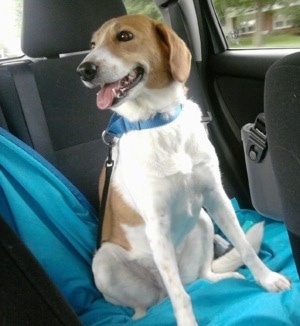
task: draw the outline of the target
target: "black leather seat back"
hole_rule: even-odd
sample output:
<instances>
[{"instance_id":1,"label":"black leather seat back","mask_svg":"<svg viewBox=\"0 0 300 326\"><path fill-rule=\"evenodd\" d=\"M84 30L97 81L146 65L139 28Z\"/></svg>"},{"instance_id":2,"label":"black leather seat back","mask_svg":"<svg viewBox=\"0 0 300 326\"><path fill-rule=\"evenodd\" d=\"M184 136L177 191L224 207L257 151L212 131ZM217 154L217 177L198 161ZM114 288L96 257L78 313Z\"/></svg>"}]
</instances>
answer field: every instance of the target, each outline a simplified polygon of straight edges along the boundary
<instances>
[{"instance_id":1,"label":"black leather seat back","mask_svg":"<svg viewBox=\"0 0 300 326\"><path fill-rule=\"evenodd\" d=\"M271 158L281 199L285 223L288 230L294 255L298 270L300 276L300 180L300 79L300 52L294 54L287 56L275 63L269 70L266 76L265 87L265 105L266 127Z\"/></svg>"},{"instance_id":2,"label":"black leather seat back","mask_svg":"<svg viewBox=\"0 0 300 326\"><path fill-rule=\"evenodd\" d=\"M122 0L114 0L112 1L102 0L24 0L23 15L22 38L22 49L28 56L36 58L45 57L55 57L63 53L72 53L90 49L90 40L93 32L97 30L105 21L111 18L126 14L126 11L124 6Z\"/></svg>"},{"instance_id":3,"label":"black leather seat back","mask_svg":"<svg viewBox=\"0 0 300 326\"><path fill-rule=\"evenodd\" d=\"M98 207L98 181L100 170L106 156L106 149L101 140L101 135L107 124L110 112L100 112L96 107L96 97L97 89L86 89L75 70L86 54L77 52L89 50L92 33L96 30L108 19L126 14L126 10L121 0L108 1L104 0L24 0L22 39L22 49L31 59L24 62L0 66L0 103L8 129L19 138L37 150L59 169L72 182L76 185L97 209Z\"/></svg>"}]
</instances>

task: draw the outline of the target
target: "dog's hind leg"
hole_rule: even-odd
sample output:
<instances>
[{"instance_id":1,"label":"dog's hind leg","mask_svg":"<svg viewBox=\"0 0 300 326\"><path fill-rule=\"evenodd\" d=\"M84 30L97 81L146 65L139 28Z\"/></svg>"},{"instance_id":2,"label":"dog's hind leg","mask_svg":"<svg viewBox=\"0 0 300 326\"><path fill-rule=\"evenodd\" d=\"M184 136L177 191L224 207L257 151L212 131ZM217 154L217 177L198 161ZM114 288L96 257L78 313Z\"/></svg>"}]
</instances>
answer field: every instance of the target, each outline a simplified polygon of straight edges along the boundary
<instances>
[{"instance_id":1,"label":"dog's hind leg","mask_svg":"<svg viewBox=\"0 0 300 326\"><path fill-rule=\"evenodd\" d=\"M142 266L135 260L130 259L129 254L124 248L112 243L104 243L94 256L92 267L96 286L103 295L106 300L116 305L131 307L135 310L134 319L142 317L146 313L147 308L159 302L166 294L165 290L160 287L159 280L157 281L155 273L155 268L146 268Z\"/></svg>"},{"instance_id":2,"label":"dog's hind leg","mask_svg":"<svg viewBox=\"0 0 300 326\"><path fill-rule=\"evenodd\" d=\"M180 274L183 284L188 284L199 278L206 279L215 282L225 278L235 277L236 278L243 278L243 276L233 270L228 272L216 273L212 271L212 265L214 254L213 242L214 234L214 230L212 222L207 213L202 209L200 213L199 221L193 230L188 234L178 260Z\"/></svg>"}]
</instances>

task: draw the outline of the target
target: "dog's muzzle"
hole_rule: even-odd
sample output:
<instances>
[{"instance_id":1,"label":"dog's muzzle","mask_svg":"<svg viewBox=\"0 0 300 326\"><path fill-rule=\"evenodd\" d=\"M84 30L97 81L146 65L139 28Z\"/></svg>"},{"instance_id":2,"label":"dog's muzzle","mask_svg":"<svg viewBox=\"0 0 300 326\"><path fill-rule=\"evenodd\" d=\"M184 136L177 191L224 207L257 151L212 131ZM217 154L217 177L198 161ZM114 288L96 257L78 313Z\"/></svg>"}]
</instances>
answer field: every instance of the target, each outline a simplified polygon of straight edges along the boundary
<instances>
[{"instance_id":1,"label":"dog's muzzle","mask_svg":"<svg viewBox=\"0 0 300 326\"><path fill-rule=\"evenodd\" d=\"M97 73L98 67L98 66L91 62L89 62L87 61L80 64L77 69L77 73L80 75L82 80L84 81L91 82L95 77Z\"/></svg>"}]
</instances>

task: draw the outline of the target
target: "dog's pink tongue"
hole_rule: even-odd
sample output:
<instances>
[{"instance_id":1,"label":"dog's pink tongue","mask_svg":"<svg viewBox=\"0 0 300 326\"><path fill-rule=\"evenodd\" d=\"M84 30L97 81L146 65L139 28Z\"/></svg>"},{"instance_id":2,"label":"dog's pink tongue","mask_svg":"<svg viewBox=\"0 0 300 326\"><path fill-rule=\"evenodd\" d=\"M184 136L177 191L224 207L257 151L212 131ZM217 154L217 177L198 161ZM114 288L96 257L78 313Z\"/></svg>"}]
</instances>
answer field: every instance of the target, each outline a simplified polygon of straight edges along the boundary
<instances>
[{"instance_id":1,"label":"dog's pink tongue","mask_svg":"<svg viewBox=\"0 0 300 326\"><path fill-rule=\"evenodd\" d=\"M101 89L97 94L97 107L102 110L107 109L111 106L115 95L114 94L113 89L118 88L119 84L118 80L117 82L112 83L110 84L104 85Z\"/></svg>"}]
</instances>

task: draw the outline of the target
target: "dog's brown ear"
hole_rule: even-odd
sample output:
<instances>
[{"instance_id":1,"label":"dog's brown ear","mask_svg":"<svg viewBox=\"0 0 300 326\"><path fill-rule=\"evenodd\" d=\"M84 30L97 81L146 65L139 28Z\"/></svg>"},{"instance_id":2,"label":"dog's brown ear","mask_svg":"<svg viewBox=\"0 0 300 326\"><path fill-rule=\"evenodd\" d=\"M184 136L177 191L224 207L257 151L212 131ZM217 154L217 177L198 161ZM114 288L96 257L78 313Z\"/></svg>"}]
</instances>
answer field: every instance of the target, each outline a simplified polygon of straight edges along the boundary
<instances>
[{"instance_id":1,"label":"dog's brown ear","mask_svg":"<svg viewBox=\"0 0 300 326\"><path fill-rule=\"evenodd\" d=\"M186 81L189 76L191 63L191 53L182 39L178 37L176 33L167 25L162 23L163 24L157 24L156 27L157 32L162 42L168 47L169 51L169 60L170 70L173 77L176 80L183 83Z\"/></svg>"}]
</instances>

